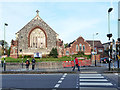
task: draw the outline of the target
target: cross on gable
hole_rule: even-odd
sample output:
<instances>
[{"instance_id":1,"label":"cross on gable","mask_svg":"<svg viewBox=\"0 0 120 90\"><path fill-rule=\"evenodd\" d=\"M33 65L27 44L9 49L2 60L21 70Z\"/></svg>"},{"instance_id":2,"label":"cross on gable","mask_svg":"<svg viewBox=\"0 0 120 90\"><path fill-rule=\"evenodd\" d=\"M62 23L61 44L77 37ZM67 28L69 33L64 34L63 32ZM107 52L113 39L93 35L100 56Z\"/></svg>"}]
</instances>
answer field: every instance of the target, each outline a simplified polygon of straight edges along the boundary
<instances>
[{"instance_id":1,"label":"cross on gable","mask_svg":"<svg viewBox=\"0 0 120 90\"><path fill-rule=\"evenodd\" d=\"M39 13L39 10L36 11L38 16Z\"/></svg>"}]
</instances>

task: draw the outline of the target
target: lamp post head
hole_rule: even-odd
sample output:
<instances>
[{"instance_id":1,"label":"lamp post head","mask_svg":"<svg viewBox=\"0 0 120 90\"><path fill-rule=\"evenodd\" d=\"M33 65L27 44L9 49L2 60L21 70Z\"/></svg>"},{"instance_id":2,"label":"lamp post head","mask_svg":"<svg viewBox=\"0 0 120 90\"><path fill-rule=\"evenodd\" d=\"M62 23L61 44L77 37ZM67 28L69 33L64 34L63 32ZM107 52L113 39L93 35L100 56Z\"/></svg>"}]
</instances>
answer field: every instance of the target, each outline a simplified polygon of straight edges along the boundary
<instances>
[{"instance_id":1,"label":"lamp post head","mask_svg":"<svg viewBox=\"0 0 120 90\"><path fill-rule=\"evenodd\" d=\"M110 13L113 9L114 8L109 8L108 13Z\"/></svg>"},{"instance_id":2,"label":"lamp post head","mask_svg":"<svg viewBox=\"0 0 120 90\"><path fill-rule=\"evenodd\" d=\"M96 33L97 36L99 33Z\"/></svg>"},{"instance_id":3,"label":"lamp post head","mask_svg":"<svg viewBox=\"0 0 120 90\"><path fill-rule=\"evenodd\" d=\"M8 24L6 23L3 25L8 26Z\"/></svg>"},{"instance_id":4,"label":"lamp post head","mask_svg":"<svg viewBox=\"0 0 120 90\"><path fill-rule=\"evenodd\" d=\"M119 43L120 42L120 38L118 38Z\"/></svg>"}]
</instances>

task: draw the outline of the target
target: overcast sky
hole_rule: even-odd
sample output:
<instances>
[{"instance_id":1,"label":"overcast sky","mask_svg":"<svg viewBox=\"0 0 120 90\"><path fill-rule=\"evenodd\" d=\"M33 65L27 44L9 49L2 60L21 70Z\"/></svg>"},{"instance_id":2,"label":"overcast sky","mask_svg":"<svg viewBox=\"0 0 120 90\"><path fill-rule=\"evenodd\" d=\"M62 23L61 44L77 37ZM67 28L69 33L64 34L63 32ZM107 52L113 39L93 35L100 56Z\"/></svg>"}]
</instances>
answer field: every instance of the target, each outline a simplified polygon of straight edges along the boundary
<instances>
[{"instance_id":1,"label":"overcast sky","mask_svg":"<svg viewBox=\"0 0 120 90\"><path fill-rule=\"evenodd\" d=\"M8 25L6 28L6 39L9 44L10 44L11 40L14 39L15 39L15 33L19 31L24 26L36 16L36 10L40 10L39 14L42 19L57 33L59 34L59 38L63 40L65 44L71 42L81 36L86 40L92 40L93 38L93 33L99 32L97 33L99 33L96 37L95 35L95 40L101 40L102 43L108 42L108 39L106 35L108 32L108 24L107 11L109 7L113 7L114 9L111 13L111 33L113 34L113 38L116 39L117 39L118 35L117 31L118 31L117 21L118 19L118 2L113 2L111 3L112 0L107 0L107 2L100 1L96 2L93 0L91 1L93 2L87 2L87 0L80 2L73 2L72 0L69 2L70 1L64 2L53 2L55 1L49 2L25 2L8 2L5 0L5 2L0 2L0 40L4 38L3 37L4 23L8 23Z\"/></svg>"}]
</instances>

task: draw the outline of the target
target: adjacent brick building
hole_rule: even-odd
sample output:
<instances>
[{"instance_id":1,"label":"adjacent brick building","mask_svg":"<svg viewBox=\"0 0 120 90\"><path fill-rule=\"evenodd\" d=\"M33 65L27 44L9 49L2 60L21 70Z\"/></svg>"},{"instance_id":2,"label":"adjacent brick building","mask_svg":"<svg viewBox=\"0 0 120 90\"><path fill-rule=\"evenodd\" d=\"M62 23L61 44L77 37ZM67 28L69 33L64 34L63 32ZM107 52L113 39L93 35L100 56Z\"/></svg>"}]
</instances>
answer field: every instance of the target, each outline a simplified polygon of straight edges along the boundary
<instances>
[{"instance_id":1,"label":"adjacent brick building","mask_svg":"<svg viewBox=\"0 0 120 90\"><path fill-rule=\"evenodd\" d=\"M97 59L95 60L101 60L99 59L103 57L104 48L100 40L95 40L94 43L94 50L95 54L93 59L93 54L91 58L93 60ZM90 44L91 48L91 51L93 51L93 40L88 40L86 41Z\"/></svg>"},{"instance_id":2,"label":"adjacent brick building","mask_svg":"<svg viewBox=\"0 0 120 90\"><path fill-rule=\"evenodd\" d=\"M103 54L104 50L104 48L100 40L95 40L94 43L94 52L97 54ZM90 44L92 51L93 49L93 40L85 40Z\"/></svg>"},{"instance_id":3,"label":"adjacent brick building","mask_svg":"<svg viewBox=\"0 0 120 90\"><path fill-rule=\"evenodd\" d=\"M85 55L91 55L91 53L93 49L93 41L91 40L84 40L84 38L80 36L80 37L75 40L68 45L64 50L64 57L66 55L67 56L71 55L76 54L80 51L84 52ZM97 55L94 56L94 60L96 57L96 60L100 60L102 53L103 55L104 48L102 44L99 40L95 41L94 42L94 48Z\"/></svg>"},{"instance_id":4,"label":"adjacent brick building","mask_svg":"<svg viewBox=\"0 0 120 90\"><path fill-rule=\"evenodd\" d=\"M65 48L64 51L64 56L67 55L71 55L76 54L80 51L84 52L85 55L91 55L91 49L90 44L83 39L84 38L80 36L80 37L75 40L68 45L69 46Z\"/></svg>"}]
</instances>

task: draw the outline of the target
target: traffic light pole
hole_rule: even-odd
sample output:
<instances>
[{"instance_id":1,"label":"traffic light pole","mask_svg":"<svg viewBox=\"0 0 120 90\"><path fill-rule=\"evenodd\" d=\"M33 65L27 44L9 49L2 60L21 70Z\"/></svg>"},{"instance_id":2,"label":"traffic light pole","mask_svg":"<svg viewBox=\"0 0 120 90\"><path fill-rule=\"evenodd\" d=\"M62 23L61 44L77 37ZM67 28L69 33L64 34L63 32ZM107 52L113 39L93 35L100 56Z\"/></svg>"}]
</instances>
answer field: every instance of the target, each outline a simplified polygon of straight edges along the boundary
<instances>
[{"instance_id":1,"label":"traffic light pole","mask_svg":"<svg viewBox=\"0 0 120 90\"><path fill-rule=\"evenodd\" d=\"M108 33L107 36L109 39L108 40L109 44L109 48L108 53L109 51L109 64L108 65L109 69L108 69L110 72L110 39L112 36L112 34L110 32L110 13L113 9L114 8L109 8L108 13L108 31L109 35Z\"/></svg>"},{"instance_id":2,"label":"traffic light pole","mask_svg":"<svg viewBox=\"0 0 120 90\"><path fill-rule=\"evenodd\" d=\"M120 56L120 43L119 45L120 41L120 38L118 38L118 56L119 56ZM119 57L118 57L118 69L119 67Z\"/></svg>"}]
</instances>

